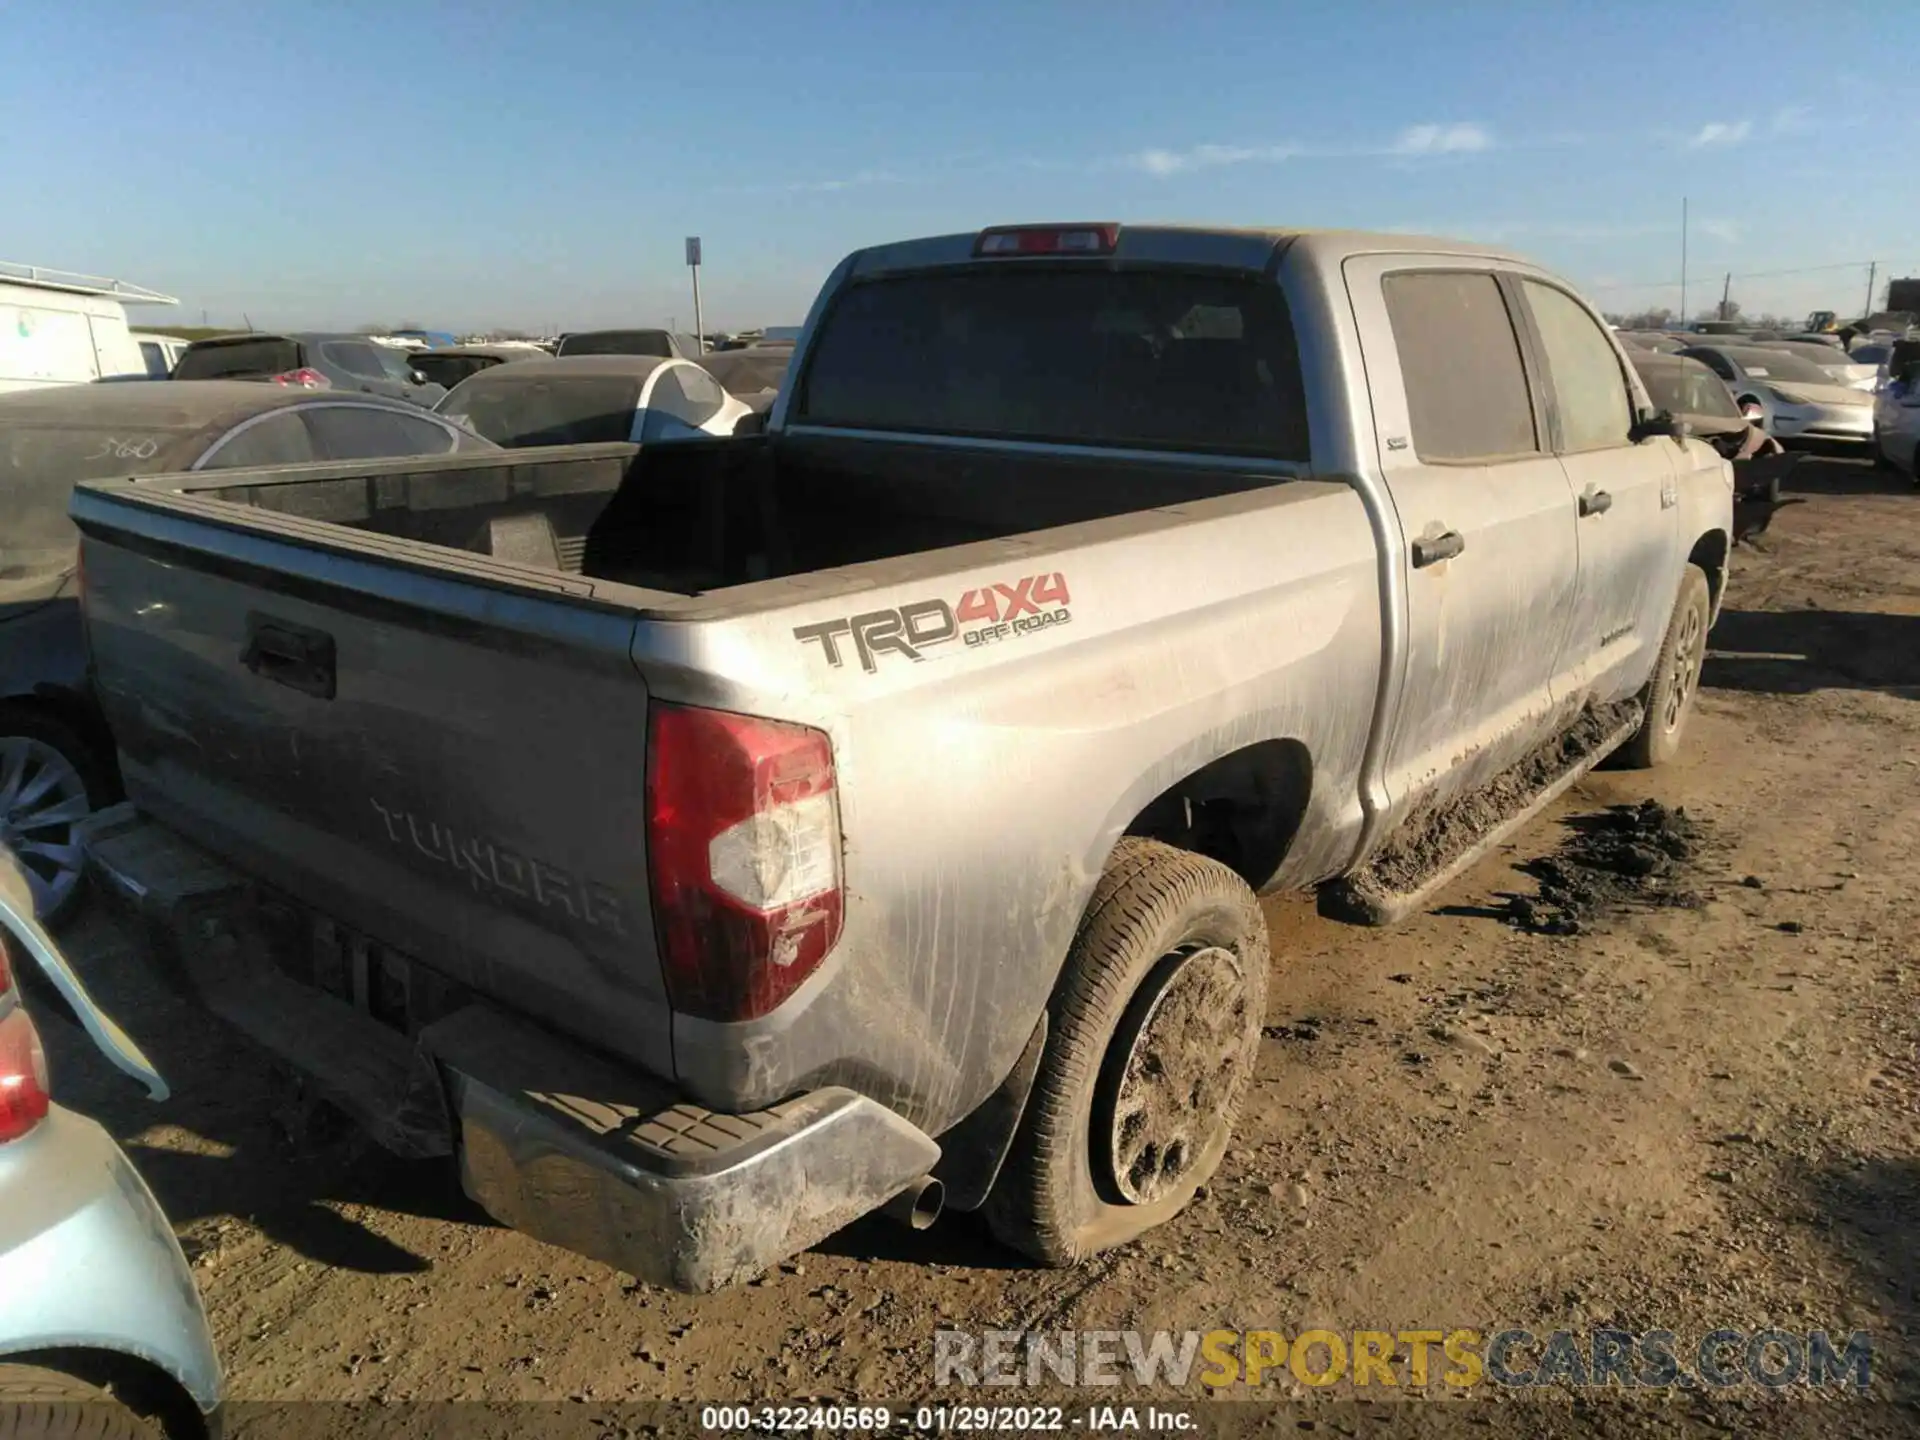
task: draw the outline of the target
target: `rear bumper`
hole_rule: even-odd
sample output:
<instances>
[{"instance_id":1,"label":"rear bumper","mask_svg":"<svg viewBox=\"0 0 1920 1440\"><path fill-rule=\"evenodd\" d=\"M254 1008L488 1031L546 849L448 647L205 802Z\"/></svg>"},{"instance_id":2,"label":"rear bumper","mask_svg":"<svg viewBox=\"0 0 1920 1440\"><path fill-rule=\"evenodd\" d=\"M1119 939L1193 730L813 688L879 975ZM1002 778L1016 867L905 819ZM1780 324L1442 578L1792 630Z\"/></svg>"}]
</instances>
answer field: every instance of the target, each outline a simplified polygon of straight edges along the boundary
<instances>
[{"instance_id":1,"label":"rear bumper","mask_svg":"<svg viewBox=\"0 0 1920 1440\"><path fill-rule=\"evenodd\" d=\"M669 1083L607 1060L487 1002L474 1000L406 1035L287 973L259 938L259 895L249 880L126 805L96 815L83 830L90 870L101 892L133 919L162 959L209 1007L290 1064L391 1148L415 1155L456 1154L465 1191L500 1222L653 1283L687 1291L713 1290L751 1277L877 1208L931 1170L941 1151L928 1135L870 1098L839 1086L814 1090L751 1114L720 1114L683 1103Z\"/></svg>"}]
</instances>

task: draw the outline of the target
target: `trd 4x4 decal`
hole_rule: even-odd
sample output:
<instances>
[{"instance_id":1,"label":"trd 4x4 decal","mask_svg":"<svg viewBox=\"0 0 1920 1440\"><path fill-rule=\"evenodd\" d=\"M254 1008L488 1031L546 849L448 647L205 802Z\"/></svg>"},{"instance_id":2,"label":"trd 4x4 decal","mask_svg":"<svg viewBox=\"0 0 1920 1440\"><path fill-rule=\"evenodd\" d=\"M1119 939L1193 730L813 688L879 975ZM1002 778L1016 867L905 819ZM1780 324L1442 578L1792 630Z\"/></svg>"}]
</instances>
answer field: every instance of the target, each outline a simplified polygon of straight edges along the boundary
<instances>
[{"instance_id":1,"label":"trd 4x4 decal","mask_svg":"<svg viewBox=\"0 0 1920 1440\"><path fill-rule=\"evenodd\" d=\"M792 631L799 642L818 644L829 665L838 669L845 661L843 642L849 640L865 672L876 672L880 655L895 654L919 662L928 648L959 639L969 648L1015 638L1071 621L1069 589L1063 573L1055 572L967 590L953 604L944 599L930 599L797 627Z\"/></svg>"}]
</instances>

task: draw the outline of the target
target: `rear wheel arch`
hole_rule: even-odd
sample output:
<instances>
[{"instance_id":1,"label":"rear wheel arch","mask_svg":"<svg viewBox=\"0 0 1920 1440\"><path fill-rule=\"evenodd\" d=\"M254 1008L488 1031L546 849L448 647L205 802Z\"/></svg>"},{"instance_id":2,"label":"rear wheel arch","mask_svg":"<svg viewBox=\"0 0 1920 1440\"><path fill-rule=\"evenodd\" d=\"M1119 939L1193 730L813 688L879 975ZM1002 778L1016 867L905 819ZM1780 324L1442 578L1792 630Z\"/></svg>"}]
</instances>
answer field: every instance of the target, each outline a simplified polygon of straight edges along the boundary
<instances>
[{"instance_id":1,"label":"rear wheel arch","mask_svg":"<svg viewBox=\"0 0 1920 1440\"><path fill-rule=\"evenodd\" d=\"M1310 749L1297 738L1261 740L1213 758L1176 781L1142 807L1124 826L1124 835L1155 840L1217 860L1235 871L1256 891L1266 888L1281 868L1304 821L1313 792L1314 766Z\"/></svg>"}]
</instances>

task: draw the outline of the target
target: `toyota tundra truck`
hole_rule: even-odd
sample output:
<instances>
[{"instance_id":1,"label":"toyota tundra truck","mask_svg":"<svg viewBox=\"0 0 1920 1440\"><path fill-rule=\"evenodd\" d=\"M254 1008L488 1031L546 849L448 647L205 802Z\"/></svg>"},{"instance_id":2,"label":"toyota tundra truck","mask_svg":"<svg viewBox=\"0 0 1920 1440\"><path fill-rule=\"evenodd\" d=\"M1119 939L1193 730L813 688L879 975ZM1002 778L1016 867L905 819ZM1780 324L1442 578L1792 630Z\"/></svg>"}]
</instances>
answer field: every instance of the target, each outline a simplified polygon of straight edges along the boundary
<instances>
[{"instance_id":1,"label":"toyota tundra truck","mask_svg":"<svg viewBox=\"0 0 1920 1440\"><path fill-rule=\"evenodd\" d=\"M1373 924L1402 916L1599 759L1656 766L1679 745L1726 578L1733 492L1729 465L1649 400L1603 320L1566 284L1520 257L1473 244L1345 233L1094 225L1006 226L861 250L837 266L811 309L783 391L755 433L648 446L602 445L98 482L76 493L92 666L130 799L87 827L90 872L204 1003L282 1057L399 1153L456 1156L465 1189L498 1220L656 1283L697 1291L744 1279L875 1209L924 1225L944 1206L983 1210L995 1235L1043 1264L1071 1264L1175 1216L1218 1166L1256 1056L1273 957L1257 894L1315 886L1328 913Z\"/></svg>"}]
</instances>

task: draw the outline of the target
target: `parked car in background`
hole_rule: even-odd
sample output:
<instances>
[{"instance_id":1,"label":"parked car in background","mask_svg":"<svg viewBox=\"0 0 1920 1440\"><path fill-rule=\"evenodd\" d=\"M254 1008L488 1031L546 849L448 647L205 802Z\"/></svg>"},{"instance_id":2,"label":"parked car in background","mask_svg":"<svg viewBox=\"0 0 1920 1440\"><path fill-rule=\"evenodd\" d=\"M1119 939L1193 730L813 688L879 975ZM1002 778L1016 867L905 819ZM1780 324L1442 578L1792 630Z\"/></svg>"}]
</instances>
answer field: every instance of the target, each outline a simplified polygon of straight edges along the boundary
<instances>
[{"instance_id":1,"label":"parked car in background","mask_svg":"<svg viewBox=\"0 0 1920 1440\"><path fill-rule=\"evenodd\" d=\"M1822 370L1832 383L1870 392L1875 389L1879 366L1879 360L1865 361L1858 353L1850 355L1834 346L1783 340L1757 343L1768 349L1774 349L1798 356Z\"/></svg>"},{"instance_id":2,"label":"parked car in background","mask_svg":"<svg viewBox=\"0 0 1920 1440\"><path fill-rule=\"evenodd\" d=\"M119 280L0 261L0 392L39 386L84 383L112 376L147 374L149 366L128 325L125 305L176 305L175 298Z\"/></svg>"},{"instance_id":3,"label":"parked car in background","mask_svg":"<svg viewBox=\"0 0 1920 1440\"><path fill-rule=\"evenodd\" d=\"M143 360L147 378L158 379L170 378L174 367L191 342L181 337L136 331L134 336Z\"/></svg>"},{"instance_id":4,"label":"parked car in background","mask_svg":"<svg viewBox=\"0 0 1920 1440\"><path fill-rule=\"evenodd\" d=\"M36 916L29 885L4 845L0 845L0 1198L0 1436L88 1438L92 1440L167 1440L218 1433L223 1379L201 1297L171 1225L128 1157L99 1124L51 1100L43 1047L21 993L30 969L38 972L106 1059L162 1101L168 1090L150 1061L95 1001Z\"/></svg>"},{"instance_id":5,"label":"parked car in background","mask_svg":"<svg viewBox=\"0 0 1920 1440\"><path fill-rule=\"evenodd\" d=\"M1618 332L1618 337L1626 348L1664 354L1678 353L1690 341L1680 340L1661 332L1631 331Z\"/></svg>"},{"instance_id":6,"label":"parked car in background","mask_svg":"<svg viewBox=\"0 0 1920 1440\"><path fill-rule=\"evenodd\" d=\"M506 345L477 345L458 345L413 353L410 363L432 383L450 390L466 379L496 365L550 358L544 350L532 344Z\"/></svg>"},{"instance_id":7,"label":"parked car in background","mask_svg":"<svg viewBox=\"0 0 1920 1440\"><path fill-rule=\"evenodd\" d=\"M1694 346L1681 353L1703 362L1728 384L1743 412L1785 445L1831 444L1843 447L1869 447L1872 436L1872 396L1838 383L1821 367L1784 350L1759 345L1714 344Z\"/></svg>"},{"instance_id":8,"label":"parked car in background","mask_svg":"<svg viewBox=\"0 0 1920 1440\"><path fill-rule=\"evenodd\" d=\"M431 489L398 483L405 461L310 476L284 469L78 492L96 673L126 764L130 804L91 821L85 844L100 878L229 1021L260 1036L402 1152L457 1157L466 1190L502 1221L664 1285L701 1290L747 1279L879 1207L923 1225L950 1202L1036 1262L1064 1266L1133 1240L1180 1214L1221 1163L1259 1051L1272 959L1258 892L1315 886L1332 913L1376 925L1406 915L1609 752L1651 766L1679 752L1727 572L1733 501L1726 462L1657 412L1597 313L1552 273L1498 248L1405 235L1108 225L1000 228L874 246L836 266L765 434L676 445L592 445L444 463ZM606 358L487 370L456 389L542 384ZM234 936L234 958L193 968L192 935ZM286 662L252 672L236 658L260 643ZM230 977L273 975L251 998Z\"/></svg>"},{"instance_id":9,"label":"parked car in background","mask_svg":"<svg viewBox=\"0 0 1920 1440\"><path fill-rule=\"evenodd\" d=\"M437 412L507 448L602 442L642 442L729 435L751 408L726 390L708 371L692 361L607 353L515 362L492 367L459 383L441 401Z\"/></svg>"},{"instance_id":10,"label":"parked car in background","mask_svg":"<svg viewBox=\"0 0 1920 1440\"><path fill-rule=\"evenodd\" d=\"M660 329L611 329L568 333L560 339L555 352L556 356L623 355L697 359L706 352L699 336Z\"/></svg>"},{"instance_id":11,"label":"parked car in background","mask_svg":"<svg viewBox=\"0 0 1920 1440\"><path fill-rule=\"evenodd\" d=\"M793 354L791 346L761 346L705 355L697 363L733 395L749 403L756 396L778 393L785 381Z\"/></svg>"},{"instance_id":12,"label":"parked car in background","mask_svg":"<svg viewBox=\"0 0 1920 1440\"><path fill-rule=\"evenodd\" d=\"M271 382L278 385L347 390L405 400L430 409L445 393L445 387L433 383L411 365L408 353L359 335L302 332L282 334L253 332L194 341L180 358L172 373L175 380L228 379Z\"/></svg>"},{"instance_id":13,"label":"parked car in background","mask_svg":"<svg viewBox=\"0 0 1920 1440\"><path fill-rule=\"evenodd\" d=\"M1846 347L1839 336L1835 333L1827 331L1797 333L1784 336L1786 340L1796 343L1806 343L1819 344L1844 351Z\"/></svg>"},{"instance_id":14,"label":"parked car in background","mask_svg":"<svg viewBox=\"0 0 1920 1440\"><path fill-rule=\"evenodd\" d=\"M1681 355L1637 351L1628 357L1654 405L1686 423L1692 434L1714 446L1730 460L1755 447L1752 441L1765 435L1742 411L1726 383L1700 360Z\"/></svg>"},{"instance_id":15,"label":"parked car in background","mask_svg":"<svg viewBox=\"0 0 1920 1440\"><path fill-rule=\"evenodd\" d=\"M77 899L81 867L72 828L93 809L118 797L113 742L92 698L75 572L77 535L67 514L72 488L83 480L136 474L494 450L493 444L417 407L381 397L223 381L171 381L163 384L51 387L0 395L0 615L0 840L13 846L27 870L41 916L50 923L62 917Z\"/></svg>"},{"instance_id":16,"label":"parked car in background","mask_svg":"<svg viewBox=\"0 0 1920 1440\"><path fill-rule=\"evenodd\" d=\"M458 344L458 338L450 332L435 331L420 329L404 329L387 332L389 336L395 340L412 343L420 348L441 348Z\"/></svg>"}]
</instances>

